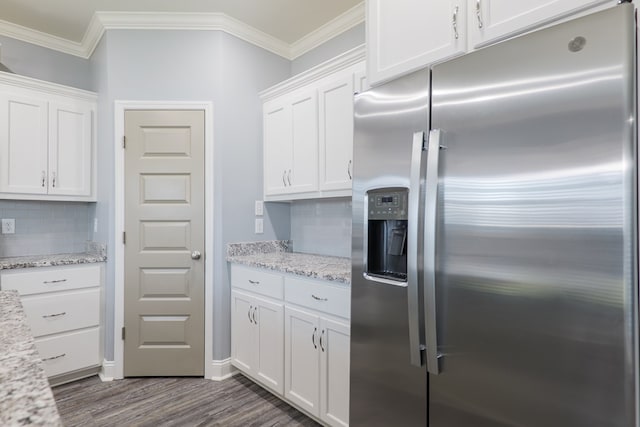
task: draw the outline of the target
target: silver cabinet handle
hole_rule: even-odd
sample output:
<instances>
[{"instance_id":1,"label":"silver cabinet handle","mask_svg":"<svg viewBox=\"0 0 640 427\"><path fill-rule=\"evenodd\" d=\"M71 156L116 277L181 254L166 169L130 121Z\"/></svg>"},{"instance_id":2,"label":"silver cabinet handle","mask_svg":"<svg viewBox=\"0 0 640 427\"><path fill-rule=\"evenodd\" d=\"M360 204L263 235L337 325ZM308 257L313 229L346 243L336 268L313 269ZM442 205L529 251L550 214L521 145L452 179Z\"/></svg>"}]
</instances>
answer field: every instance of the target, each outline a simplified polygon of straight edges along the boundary
<instances>
[{"instance_id":1,"label":"silver cabinet handle","mask_svg":"<svg viewBox=\"0 0 640 427\"><path fill-rule=\"evenodd\" d=\"M316 296L317 295L311 294L312 298L318 301L328 301L328 298L324 298Z\"/></svg>"},{"instance_id":2,"label":"silver cabinet handle","mask_svg":"<svg viewBox=\"0 0 640 427\"><path fill-rule=\"evenodd\" d=\"M288 174L288 183L290 187L292 185L291 176L292 171L293 170L289 169Z\"/></svg>"},{"instance_id":3,"label":"silver cabinet handle","mask_svg":"<svg viewBox=\"0 0 640 427\"><path fill-rule=\"evenodd\" d=\"M286 186L287 186L286 177L286 170L284 170L283 173L282 177L283 185Z\"/></svg>"},{"instance_id":4,"label":"silver cabinet handle","mask_svg":"<svg viewBox=\"0 0 640 427\"><path fill-rule=\"evenodd\" d=\"M481 13L481 0L477 0L476 3L476 15L478 24L478 28L481 29L483 28L483 23Z\"/></svg>"},{"instance_id":5,"label":"silver cabinet handle","mask_svg":"<svg viewBox=\"0 0 640 427\"><path fill-rule=\"evenodd\" d=\"M349 179L352 180L351 165L352 167L352 160L349 160L348 165L347 171L348 173Z\"/></svg>"},{"instance_id":6,"label":"silver cabinet handle","mask_svg":"<svg viewBox=\"0 0 640 427\"><path fill-rule=\"evenodd\" d=\"M43 281L44 284L53 284L62 283L67 281L67 279L60 279L56 280L48 281Z\"/></svg>"},{"instance_id":7,"label":"silver cabinet handle","mask_svg":"<svg viewBox=\"0 0 640 427\"><path fill-rule=\"evenodd\" d=\"M319 344L320 342L320 347L322 352L325 352L325 349L323 345L323 339L325 332L325 330L322 330L320 337Z\"/></svg>"},{"instance_id":8,"label":"silver cabinet handle","mask_svg":"<svg viewBox=\"0 0 640 427\"><path fill-rule=\"evenodd\" d=\"M258 281L254 281L250 279L248 279L248 282L253 285L258 285L261 283Z\"/></svg>"},{"instance_id":9,"label":"silver cabinet handle","mask_svg":"<svg viewBox=\"0 0 640 427\"><path fill-rule=\"evenodd\" d=\"M191 253L191 257L193 260L197 260L201 259L201 252L196 250Z\"/></svg>"},{"instance_id":10,"label":"silver cabinet handle","mask_svg":"<svg viewBox=\"0 0 640 427\"><path fill-rule=\"evenodd\" d=\"M427 160L427 169L425 179L425 193L424 236L424 290L423 294L424 302L426 341L426 349L427 369L429 373L436 375L440 373L438 346L437 338L436 287L435 263L436 253L437 210L439 153L441 148L445 148L440 145L441 133L439 129L430 130Z\"/></svg>"},{"instance_id":11,"label":"silver cabinet handle","mask_svg":"<svg viewBox=\"0 0 640 427\"><path fill-rule=\"evenodd\" d=\"M453 28L454 32L454 36L456 40L460 37L459 36L457 25L457 18L459 10L459 8L457 5L454 9L452 21Z\"/></svg>"},{"instance_id":12,"label":"silver cabinet handle","mask_svg":"<svg viewBox=\"0 0 640 427\"><path fill-rule=\"evenodd\" d=\"M315 350L316 348L317 350L316 340L315 342L316 337L317 327L315 327L313 332L312 335L312 342Z\"/></svg>"},{"instance_id":13,"label":"silver cabinet handle","mask_svg":"<svg viewBox=\"0 0 640 427\"><path fill-rule=\"evenodd\" d=\"M41 174L41 185L44 189L45 186L46 180L46 174L44 170L43 170Z\"/></svg>"},{"instance_id":14,"label":"silver cabinet handle","mask_svg":"<svg viewBox=\"0 0 640 427\"><path fill-rule=\"evenodd\" d=\"M420 131L413 134L410 174L410 182L408 206L407 236L407 287L410 364L419 367L424 365L423 354L425 346L423 333L420 323L420 315L418 271L418 230L419 212L421 204L420 180L425 138L425 132Z\"/></svg>"},{"instance_id":15,"label":"silver cabinet handle","mask_svg":"<svg viewBox=\"0 0 640 427\"><path fill-rule=\"evenodd\" d=\"M42 315L43 318L50 318L62 316L66 315L66 312L63 312L59 313L46 315Z\"/></svg>"},{"instance_id":16,"label":"silver cabinet handle","mask_svg":"<svg viewBox=\"0 0 640 427\"><path fill-rule=\"evenodd\" d=\"M253 308L253 306L250 306L249 310L248 311L248 318L251 324L252 323L253 323L251 316L251 312Z\"/></svg>"},{"instance_id":17,"label":"silver cabinet handle","mask_svg":"<svg viewBox=\"0 0 640 427\"><path fill-rule=\"evenodd\" d=\"M254 307L252 315L253 320L254 324L258 325L258 322L256 318L257 307Z\"/></svg>"},{"instance_id":18,"label":"silver cabinet handle","mask_svg":"<svg viewBox=\"0 0 640 427\"><path fill-rule=\"evenodd\" d=\"M42 359L44 361L46 361L58 359L63 357L66 356L66 353L64 353L54 356Z\"/></svg>"},{"instance_id":19,"label":"silver cabinet handle","mask_svg":"<svg viewBox=\"0 0 640 427\"><path fill-rule=\"evenodd\" d=\"M52 172L52 187L56 188L56 172Z\"/></svg>"}]
</instances>

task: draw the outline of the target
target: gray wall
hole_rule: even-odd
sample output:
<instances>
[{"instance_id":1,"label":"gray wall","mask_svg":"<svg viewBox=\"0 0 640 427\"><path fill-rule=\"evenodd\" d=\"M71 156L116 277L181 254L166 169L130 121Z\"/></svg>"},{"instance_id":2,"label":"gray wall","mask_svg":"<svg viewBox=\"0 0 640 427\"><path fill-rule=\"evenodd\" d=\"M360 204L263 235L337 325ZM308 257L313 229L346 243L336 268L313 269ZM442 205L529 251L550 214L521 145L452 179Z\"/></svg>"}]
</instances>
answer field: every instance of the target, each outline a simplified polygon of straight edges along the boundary
<instances>
[{"instance_id":1,"label":"gray wall","mask_svg":"<svg viewBox=\"0 0 640 427\"><path fill-rule=\"evenodd\" d=\"M1 52L0 61L17 74L87 90L93 90L90 77L90 61L81 58L3 36L0 36Z\"/></svg>"},{"instance_id":2,"label":"gray wall","mask_svg":"<svg viewBox=\"0 0 640 427\"><path fill-rule=\"evenodd\" d=\"M262 196L262 124L259 91L287 78L290 71L290 62L255 46L222 32L190 31L112 30L108 32L92 59L92 74L101 99L99 140L100 176L99 200L96 211L101 228L94 239L108 244L108 254L112 261L114 244L113 189L113 101L120 100L153 101L212 101L214 106L214 189L208 189L214 196L214 281L213 358L219 360L230 356L230 293L225 251L228 242L290 238L289 205L277 204L266 206L264 234L254 235L253 203ZM106 299L108 317L105 358L113 359L113 326L114 288L113 263L108 261Z\"/></svg>"},{"instance_id":3,"label":"gray wall","mask_svg":"<svg viewBox=\"0 0 640 427\"><path fill-rule=\"evenodd\" d=\"M352 211L350 198L341 198L339 199L296 201L291 203L291 236L293 251L298 252L347 257L351 257L351 215Z\"/></svg>"},{"instance_id":4,"label":"gray wall","mask_svg":"<svg viewBox=\"0 0 640 427\"><path fill-rule=\"evenodd\" d=\"M20 201L2 200L0 204L0 218L10 218L15 219L15 234L6 234L0 235L0 257L6 257L32 255L43 255L63 253L81 252L85 250L86 241L90 238L90 208L94 203L66 202Z\"/></svg>"},{"instance_id":5,"label":"gray wall","mask_svg":"<svg viewBox=\"0 0 640 427\"><path fill-rule=\"evenodd\" d=\"M365 43L365 24L362 23L338 35L312 50L294 59L291 64L291 75L295 75L307 70L340 54Z\"/></svg>"}]
</instances>

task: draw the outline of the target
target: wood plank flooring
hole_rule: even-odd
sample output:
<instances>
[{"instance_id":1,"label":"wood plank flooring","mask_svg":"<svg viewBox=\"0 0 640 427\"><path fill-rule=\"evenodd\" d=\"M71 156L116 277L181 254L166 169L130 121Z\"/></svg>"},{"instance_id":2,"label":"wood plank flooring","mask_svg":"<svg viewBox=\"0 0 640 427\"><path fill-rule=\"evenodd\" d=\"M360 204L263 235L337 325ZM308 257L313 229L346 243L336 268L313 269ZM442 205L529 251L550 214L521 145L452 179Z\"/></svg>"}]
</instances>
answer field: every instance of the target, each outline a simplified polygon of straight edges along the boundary
<instances>
[{"instance_id":1,"label":"wood plank flooring","mask_svg":"<svg viewBox=\"0 0 640 427\"><path fill-rule=\"evenodd\" d=\"M314 421L241 375L236 375L229 379L219 382L197 378L130 378L104 383L96 376L53 388L54 396L65 427L81 426L85 427L104 426L125 427L136 426L178 426L182 427L209 426L241 427L250 426L320 426Z\"/></svg>"}]
</instances>

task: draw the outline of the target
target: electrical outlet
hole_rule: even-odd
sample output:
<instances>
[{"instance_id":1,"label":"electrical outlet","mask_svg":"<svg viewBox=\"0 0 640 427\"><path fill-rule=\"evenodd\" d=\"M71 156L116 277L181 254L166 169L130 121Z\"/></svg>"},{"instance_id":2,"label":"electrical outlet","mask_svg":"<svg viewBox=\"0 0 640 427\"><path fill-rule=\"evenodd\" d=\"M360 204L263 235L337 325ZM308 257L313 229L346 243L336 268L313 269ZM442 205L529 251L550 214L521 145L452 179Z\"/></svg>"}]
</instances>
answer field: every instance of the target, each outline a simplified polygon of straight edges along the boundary
<instances>
[{"instance_id":1,"label":"electrical outlet","mask_svg":"<svg viewBox=\"0 0 640 427\"><path fill-rule=\"evenodd\" d=\"M255 221L255 234L262 234L263 232L263 219L261 218L256 218Z\"/></svg>"},{"instance_id":2,"label":"electrical outlet","mask_svg":"<svg viewBox=\"0 0 640 427\"><path fill-rule=\"evenodd\" d=\"M97 233L98 229L98 218L96 217L94 217L93 229L94 233Z\"/></svg>"},{"instance_id":3,"label":"electrical outlet","mask_svg":"<svg viewBox=\"0 0 640 427\"><path fill-rule=\"evenodd\" d=\"M262 200L256 200L255 203L255 215L258 216L262 216L263 214L264 207L263 202Z\"/></svg>"},{"instance_id":4,"label":"electrical outlet","mask_svg":"<svg viewBox=\"0 0 640 427\"><path fill-rule=\"evenodd\" d=\"M2 234L15 234L15 219L1 219L1 224Z\"/></svg>"}]
</instances>

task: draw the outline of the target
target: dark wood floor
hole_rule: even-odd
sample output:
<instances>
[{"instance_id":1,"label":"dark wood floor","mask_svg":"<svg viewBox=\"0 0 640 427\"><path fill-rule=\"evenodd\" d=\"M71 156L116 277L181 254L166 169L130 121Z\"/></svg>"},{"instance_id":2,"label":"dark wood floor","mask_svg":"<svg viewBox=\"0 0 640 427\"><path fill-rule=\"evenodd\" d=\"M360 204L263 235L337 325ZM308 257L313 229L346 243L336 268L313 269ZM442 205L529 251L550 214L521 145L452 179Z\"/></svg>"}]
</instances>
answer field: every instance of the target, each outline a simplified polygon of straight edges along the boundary
<instances>
[{"instance_id":1,"label":"dark wood floor","mask_svg":"<svg viewBox=\"0 0 640 427\"><path fill-rule=\"evenodd\" d=\"M229 379L219 382L197 378L133 378L103 383L97 376L52 388L65 427L116 426L120 427L141 426L226 426L319 426L314 421L241 375L236 375Z\"/></svg>"}]
</instances>

